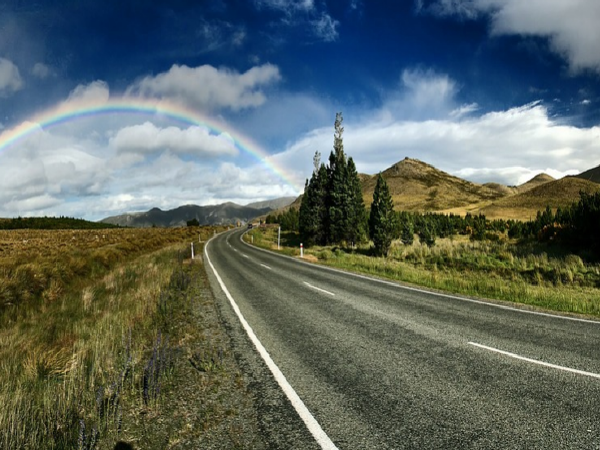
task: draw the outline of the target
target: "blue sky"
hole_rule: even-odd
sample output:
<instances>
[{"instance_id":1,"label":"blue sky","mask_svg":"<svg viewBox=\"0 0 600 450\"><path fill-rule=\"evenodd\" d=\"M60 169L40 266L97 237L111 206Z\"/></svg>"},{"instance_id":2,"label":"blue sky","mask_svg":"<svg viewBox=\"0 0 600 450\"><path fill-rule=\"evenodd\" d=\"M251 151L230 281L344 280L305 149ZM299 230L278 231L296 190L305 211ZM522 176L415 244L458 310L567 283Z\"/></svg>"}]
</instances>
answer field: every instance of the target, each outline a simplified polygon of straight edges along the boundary
<instances>
[{"instance_id":1,"label":"blue sky","mask_svg":"<svg viewBox=\"0 0 600 450\"><path fill-rule=\"evenodd\" d=\"M559 177L600 165L600 4L595 0L413 0L398 1L334 0L88 1L27 2L7 0L0 7L0 139L46 110L78 102L102 103L130 99L178 104L198 112L230 132L232 138L247 137L300 188L311 174L313 152L320 151L325 159L332 147L335 112L344 112L344 147L361 172L375 174L407 156L422 160L448 172L476 182L523 183L541 171ZM218 132L152 115L126 114L85 118L43 130L0 151L0 218L21 215L68 215L91 219L158 206L164 209L186 204L246 203L300 192Z\"/></svg>"}]
</instances>

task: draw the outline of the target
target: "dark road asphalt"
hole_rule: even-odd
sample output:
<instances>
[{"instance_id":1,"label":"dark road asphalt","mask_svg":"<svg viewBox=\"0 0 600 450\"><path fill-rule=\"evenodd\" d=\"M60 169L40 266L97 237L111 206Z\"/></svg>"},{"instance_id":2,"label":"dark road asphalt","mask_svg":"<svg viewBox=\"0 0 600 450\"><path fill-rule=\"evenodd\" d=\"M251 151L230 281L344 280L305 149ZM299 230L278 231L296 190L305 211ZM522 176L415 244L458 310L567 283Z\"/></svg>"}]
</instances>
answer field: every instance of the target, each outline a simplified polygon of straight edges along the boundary
<instances>
[{"instance_id":1,"label":"dark road asphalt","mask_svg":"<svg viewBox=\"0 0 600 450\"><path fill-rule=\"evenodd\" d=\"M323 268L256 249L240 241L242 229L216 236L206 247L206 255L262 345L329 438L339 449L553 449L600 449L600 323L530 313L481 302L430 293ZM207 271L239 359L256 394L263 430L271 448L320 448L273 379L247 337L207 261Z\"/></svg>"}]
</instances>

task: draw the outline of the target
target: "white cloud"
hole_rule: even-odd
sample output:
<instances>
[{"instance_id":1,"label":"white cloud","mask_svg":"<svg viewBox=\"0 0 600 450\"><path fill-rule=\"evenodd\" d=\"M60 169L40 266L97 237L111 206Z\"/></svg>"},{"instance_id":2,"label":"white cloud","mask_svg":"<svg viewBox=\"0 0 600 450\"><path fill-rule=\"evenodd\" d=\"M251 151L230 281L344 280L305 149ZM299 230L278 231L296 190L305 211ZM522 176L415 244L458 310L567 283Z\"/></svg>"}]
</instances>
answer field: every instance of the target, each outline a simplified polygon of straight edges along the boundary
<instances>
[{"instance_id":1,"label":"white cloud","mask_svg":"<svg viewBox=\"0 0 600 450\"><path fill-rule=\"evenodd\" d=\"M555 176L578 173L600 164L600 127L580 128L555 122L549 117L546 108L537 102L521 107L460 119L450 118L418 121L412 120L389 120L373 114L371 119L353 123L351 117L345 117L344 145L346 152L354 158L359 171L371 174L384 170L407 156L419 159L453 174L468 176L474 181L483 182L497 181L507 184L518 184L543 171ZM282 166L298 168L307 178L311 172L312 155L318 149L326 158L332 146L332 130L328 127L313 130L289 145L286 151L274 157Z\"/></svg>"},{"instance_id":2,"label":"white cloud","mask_svg":"<svg viewBox=\"0 0 600 450\"><path fill-rule=\"evenodd\" d=\"M71 91L66 102L67 103L75 102L101 104L105 103L108 101L110 94L109 88L107 83L101 80L97 80L87 84L81 84Z\"/></svg>"},{"instance_id":3,"label":"white cloud","mask_svg":"<svg viewBox=\"0 0 600 450\"><path fill-rule=\"evenodd\" d=\"M53 73L49 66L46 65L42 63L38 62L33 67L31 71L32 75L42 80L47 78L53 74Z\"/></svg>"},{"instance_id":4,"label":"white cloud","mask_svg":"<svg viewBox=\"0 0 600 450\"><path fill-rule=\"evenodd\" d=\"M255 4L259 9L263 8L267 8L279 10L286 13L290 13L295 12L302 11L306 12L315 9L314 0L255 0Z\"/></svg>"},{"instance_id":5,"label":"white cloud","mask_svg":"<svg viewBox=\"0 0 600 450\"><path fill-rule=\"evenodd\" d=\"M266 8L278 11L283 14L282 23L288 26L293 26L308 30L311 35L324 42L331 42L336 40L339 36L338 28L341 23L337 20L333 19L324 7L320 8L315 4L314 0L256 0L254 2L258 9ZM356 2L352 2L351 8L356 8Z\"/></svg>"},{"instance_id":6,"label":"white cloud","mask_svg":"<svg viewBox=\"0 0 600 450\"><path fill-rule=\"evenodd\" d=\"M469 104L463 105L450 112L450 116L457 119L463 116L468 115L478 110L480 106L476 103L473 103Z\"/></svg>"},{"instance_id":7,"label":"white cloud","mask_svg":"<svg viewBox=\"0 0 600 450\"><path fill-rule=\"evenodd\" d=\"M175 127L160 128L149 122L143 124L127 127L120 130L110 141L111 145L119 152L154 153L168 150L174 153L181 153L205 156L236 156L238 152L231 137L226 134L216 135L211 135L207 129L199 126L192 126L186 129L182 129Z\"/></svg>"},{"instance_id":8,"label":"white cloud","mask_svg":"<svg viewBox=\"0 0 600 450\"><path fill-rule=\"evenodd\" d=\"M169 71L153 76L148 76L138 81L128 88L127 94L173 100L206 110L215 110L227 108L235 111L262 105L266 100L266 96L261 89L275 83L280 80L279 67L270 64L253 67L244 73L240 73L224 68L218 69L209 65L205 65L193 68L183 65L173 65Z\"/></svg>"},{"instance_id":9,"label":"white cloud","mask_svg":"<svg viewBox=\"0 0 600 450\"><path fill-rule=\"evenodd\" d=\"M577 72L581 70L590 69L600 73L600 12L600 2L595 0L438 0L429 10L438 15L452 15L467 19L473 19L486 14L491 18L491 33L495 35L510 34L539 36L548 38L554 51L566 58L572 71Z\"/></svg>"},{"instance_id":10,"label":"white cloud","mask_svg":"<svg viewBox=\"0 0 600 450\"><path fill-rule=\"evenodd\" d=\"M326 42L333 42L338 38L339 34L337 29L340 25L339 21L335 20L327 13L323 12L319 17L310 21L313 31L314 35L322 40Z\"/></svg>"},{"instance_id":11,"label":"white cloud","mask_svg":"<svg viewBox=\"0 0 600 450\"><path fill-rule=\"evenodd\" d=\"M457 91L457 87L455 82L445 74L438 74L434 71L430 69L426 70L416 69L406 69L402 72L401 79L403 84L410 92L410 100L413 105L417 107L430 107L433 103L441 104L445 103L454 96Z\"/></svg>"},{"instance_id":12,"label":"white cloud","mask_svg":"<svg viewBox=\"0 0 600 450\"><path fill-rule=\"evenodd\" d=\"M14 63L7 59L0 57L0 97L5 97L21 89L24 84L18 68Z\"/></svg>"},{"instance_id":13,"label":"white cloud","mask_svg":"<svg viewBox=\"0 0 600 450\"><path fill-rule=\"evenodd\" d=\"M413 68L404 69L400 77L400 85L395 91L383 93L384 105L377 113L381 120L425 120L437 118L444 118L461 107L455 102L455 96L459 89L456 82L446 74L441 74L431 69ZM373 112L369 112L369 116L373 117Z\"/></svg>"}]
</instances>

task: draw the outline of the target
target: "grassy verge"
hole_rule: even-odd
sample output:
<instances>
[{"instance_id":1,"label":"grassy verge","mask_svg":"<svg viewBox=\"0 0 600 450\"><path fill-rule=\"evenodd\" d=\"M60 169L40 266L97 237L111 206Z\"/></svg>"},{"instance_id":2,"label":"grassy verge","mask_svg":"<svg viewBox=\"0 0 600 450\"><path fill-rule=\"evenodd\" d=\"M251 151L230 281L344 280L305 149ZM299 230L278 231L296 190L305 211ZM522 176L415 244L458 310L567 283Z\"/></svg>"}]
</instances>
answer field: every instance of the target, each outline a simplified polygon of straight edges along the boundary
<instances>
[{"instance_id":1,"label":"grassy verge","mask_svg":"<svg viewBox=\"0 0 600 450\"><path fill-rule=\"evenodd\" d=\"M504 242L474 242L458 239L440 239L433 248L416 242L409 247L395 241L387 258L372 257L367 246L350 250L336 247L314 247L304 250L305 259L321 264L450 292L513 302L549 310L596 316L600 315L600 264L587 264L577 255L552 254L553 247L526 247ZM244 239L262 247L277 250L277 228L258 228L247 234ZM282 233L282 252L298 257L300 253L298 236L293 233Z\"/></svg>"},{"instance_id":2,"label":"grassy verge","mask_svg":"<svg viewBox=\"0 0 600 450\"><path fill-rule=\"evenodd\" d=\"M129 257L92 277L76 277L52 300L40 296L20 305L18 317L9 312L0 329L0 449L40 448L59 449L112 449L117 441L125 441L137 448L161 449L168 448L217 448L216 441L228 448L249 448L256 439L248 397L218 320L201 263L186 264L184 258L189 256L189 243L169 247L141 256Z\"/></svg>"}]
</instances>

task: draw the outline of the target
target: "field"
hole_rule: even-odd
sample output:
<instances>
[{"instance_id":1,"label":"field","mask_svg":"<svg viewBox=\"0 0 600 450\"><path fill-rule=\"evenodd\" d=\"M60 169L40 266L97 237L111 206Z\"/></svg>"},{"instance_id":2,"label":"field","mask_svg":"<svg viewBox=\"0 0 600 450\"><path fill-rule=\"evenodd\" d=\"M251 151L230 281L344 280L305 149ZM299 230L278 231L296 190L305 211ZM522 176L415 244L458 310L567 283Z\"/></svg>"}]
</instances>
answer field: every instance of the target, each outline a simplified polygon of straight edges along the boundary
<instances>
[{"instance_id":1,"label":"field","mask_svg":"<svg viewBox=\"0 0 600 450\"><path fill-rule=\"evenodd\" d=\"M217 448L220 444L230 448L253 448L252 436L257 436L251 419L239 421L239 414L246 414L250 404L225 335L221 330L200 258L191 265L189 242L208 239L218 229L210 228L122 229L91 231L38 231L20 230L0 232L0 405L0 449L43 448L68 449L112 449L117 441L125 441L137 448ZM202 244L197 244L197 254L201 255Z\"/></svg>"},{"instance_id":2,"label":"field","mask_svg":"<svg viewBox=\"0 0 600 450\"><path fill-rule=\"evenodd\" d=\"M388 258L370 256L369 244L353 249L337 247L312 247L304 250L305 259L313 262L444 291L516 303L533 308L600 317L600 265L596 263L586 263L577 255L561 253L558 248L544 245L519 245L505 238L495 242L472 242L462 235L444 239L438 239L435 246L429 247L416 241L408 246L394 240ZM260 228L248 233L245 238L262 247L277 250L277 228ZM299 239L297 233L282 233L282 252L294 256L300 256Z\"/></svg>"},{"instance_id":3,"label":"field","mask_svg":"<svg viewBox=\"0 0 600 450\"><path fill-rule=\"evenodd\" d=\"M181 228L165 229L146 229L62 230L0 230L0 308L5 313L3 317L17 315L22 305L30 301L41 300L52 302L58 298L75 279L92 277L115 264L139 255L163 248L167 245L183 241L190 242L199 240L199 234L205 233L204 240L213 232L209 228L199 232L192 228Z\"/></svg>"}]
</instances>

